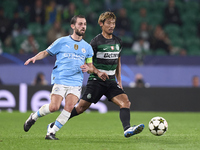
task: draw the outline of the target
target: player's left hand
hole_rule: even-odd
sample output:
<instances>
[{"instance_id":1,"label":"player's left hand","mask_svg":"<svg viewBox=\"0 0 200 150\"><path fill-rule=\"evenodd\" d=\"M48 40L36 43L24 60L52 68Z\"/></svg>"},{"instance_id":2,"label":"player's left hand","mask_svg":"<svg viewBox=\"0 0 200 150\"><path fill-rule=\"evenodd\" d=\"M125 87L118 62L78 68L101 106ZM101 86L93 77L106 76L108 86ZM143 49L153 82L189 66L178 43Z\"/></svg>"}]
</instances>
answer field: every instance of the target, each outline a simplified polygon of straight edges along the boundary
<instances>
[{"instance_id":1,"label":"player's left hand","mask_svg":"<svg viewBox=\"0 0 200 150\"><path fill-rule=\"evenodd\" d=\"M89 66L86 64L85 64L80 67L82 71L83 72L87 72L89 70Z\"/></svg>"},{"instance_id":2,"label":"player's left hand","mask_svg":"<svg viewBox=\"0 0 200 150\"><path fill-rule=\"evenodd\" d=\"M36 59L35 57L31 57L33 58L29 58L24 64L24 65L28 65L30 62L35 63Z\"/></svg>"},{"instance_id":3,"label":"player's left hand","mask_svg":"<svg viewBox=\"0 0 200 150\"><path fill-rule=\"evenodd\" d=\"M121 87L119 88L123 89L123 87L121 82L117 82L117 84Z\"/></svg>"}]
</instances>

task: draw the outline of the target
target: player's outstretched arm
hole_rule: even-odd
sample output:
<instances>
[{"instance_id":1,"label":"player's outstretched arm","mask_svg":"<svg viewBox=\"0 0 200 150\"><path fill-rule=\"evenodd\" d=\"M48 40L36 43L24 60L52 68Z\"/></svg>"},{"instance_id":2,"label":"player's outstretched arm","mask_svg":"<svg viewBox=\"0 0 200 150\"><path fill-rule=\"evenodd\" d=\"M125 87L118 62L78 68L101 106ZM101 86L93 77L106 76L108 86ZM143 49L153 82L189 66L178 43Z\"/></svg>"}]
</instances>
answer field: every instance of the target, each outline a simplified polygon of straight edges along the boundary
<instances>
[{"instance_id":1,"label":"player's outstretched arm","mask_svg":"<svg viewBox=\"0 0 200 150\"><path fill-rule=\"evenodd\" d=\"M24 64L24 65L28 65L30 62L35 63L36 60L40 60L44 58L50 54L45 50L38 53L38 54L33 57L28 59Z\"/></svg>"},{"instance_id":2,"label":"player's outstretched arm","mask_svg":"<svg viewBox=\"0 0 200 150\"><path fill-rule=\"evenodd\" d=\"M86 72L90 73L94 73L98 75L98 77L104 81L107 79L109 79L109 76L104 72L99 71L92 63L88 63L87 65L89 66L89 70Z\"/></svg>"}]
</instances>

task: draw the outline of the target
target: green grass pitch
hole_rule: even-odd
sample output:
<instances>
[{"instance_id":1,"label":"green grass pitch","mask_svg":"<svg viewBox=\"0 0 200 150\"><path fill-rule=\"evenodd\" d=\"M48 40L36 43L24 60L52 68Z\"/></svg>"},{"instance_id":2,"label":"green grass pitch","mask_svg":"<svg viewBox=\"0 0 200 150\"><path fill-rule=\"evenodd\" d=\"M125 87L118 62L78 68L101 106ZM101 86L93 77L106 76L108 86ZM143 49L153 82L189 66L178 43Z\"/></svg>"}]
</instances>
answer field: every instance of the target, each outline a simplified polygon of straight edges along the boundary
<instances>
[{"instance_id":1,"label":"green grass pitch","mask_svg":"<svg viewBox=\"0 0 200 150\"><path fill-rule=\"evenodd\" d=\"M56 135L60 139L57 141L53 141L45 140L46 130L47 124L54 121L59 114L59 112L51 114L39 119L35 124L28 132L24 132L23 127L24 122L29 116L31 112L24 113L16 112L10 113L3 111L0 114L0 149L3 150L123 150L193 150L200 150L200 113L178 112L131 112L131 125L143 123L145 124L145 128L142 133L133 136L129 138L125 138L123 135L123 131L118 112L109 112L105 114L100 114L96 112L85 113L68 121ZM157 116L163 117L167 120L169 127L167 132L162 136L155 136L151 134L148 128L148 123L151 118Z\"/></svg>"}]
</instances>

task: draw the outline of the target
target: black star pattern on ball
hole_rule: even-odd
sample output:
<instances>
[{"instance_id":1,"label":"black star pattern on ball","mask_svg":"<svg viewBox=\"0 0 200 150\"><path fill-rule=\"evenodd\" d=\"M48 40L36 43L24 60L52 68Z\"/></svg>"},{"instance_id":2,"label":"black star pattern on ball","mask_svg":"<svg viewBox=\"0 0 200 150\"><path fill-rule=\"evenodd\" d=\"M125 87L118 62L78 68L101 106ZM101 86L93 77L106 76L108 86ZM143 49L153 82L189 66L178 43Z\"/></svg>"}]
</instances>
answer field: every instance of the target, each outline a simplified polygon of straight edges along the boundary
<instances>
[{"instance_id":1,"label":"black star pattern on ball","mask_svg":"<svg viewBox=\"0 0 200 150\"><path fill-rule=\"evenodd\" d=\"M166 126L163 130L165 133L167 130Z\"/></svg>"},{"instance_id":2,"label":"black star pattern on ball","mask_svg":"<svg viewBox=\"0 0 200 150\"><path fill-rule=\"evenodd\" d=\"M154 130L156 131L156 134L159 129L158 126L154 126Z\"/></svg>"}]
</instances>

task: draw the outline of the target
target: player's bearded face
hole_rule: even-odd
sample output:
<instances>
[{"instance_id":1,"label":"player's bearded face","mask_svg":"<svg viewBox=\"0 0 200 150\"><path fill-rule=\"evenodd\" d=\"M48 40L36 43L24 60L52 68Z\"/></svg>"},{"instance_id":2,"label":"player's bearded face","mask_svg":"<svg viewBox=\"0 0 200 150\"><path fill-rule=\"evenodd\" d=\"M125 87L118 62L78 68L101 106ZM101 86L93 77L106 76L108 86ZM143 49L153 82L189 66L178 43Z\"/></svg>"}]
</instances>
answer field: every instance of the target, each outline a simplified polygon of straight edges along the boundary
<instances>
[{"instance_id":1,"label":"player's bearded face","mask_svg":"<svg viewBox=\"0 0 200 150\"><path fill-rule=\"evenodd\" d=\"M75 30L74 28L76 34L79 36L84 36L85 35L86 27L86 20L83 18L79 18L78 17L77 22L75 26Z\"/></svg>"},{"instance_id":2,"label":"player's bearded face","mask_svg":"<svg viewBox=\"0 0 200 150\"><path fill-rule=\"evenodd\" d=\"M113 33L115 26L115 24L116 20L111 18L110 19L106 19L102 27L102 30L106 33L110 35Z\"/></svg>"},{"instance_id":3,"label":"player's bearded face","mask_svg":"<svg viewBox=\"0 0 200 150\"><path fill-rule=\"evenodd\" d=\"M84 36L85 34L85 29L80 29L80 30L75 27L75 33L79 36Z\"/></svg>"}]
</instances>

